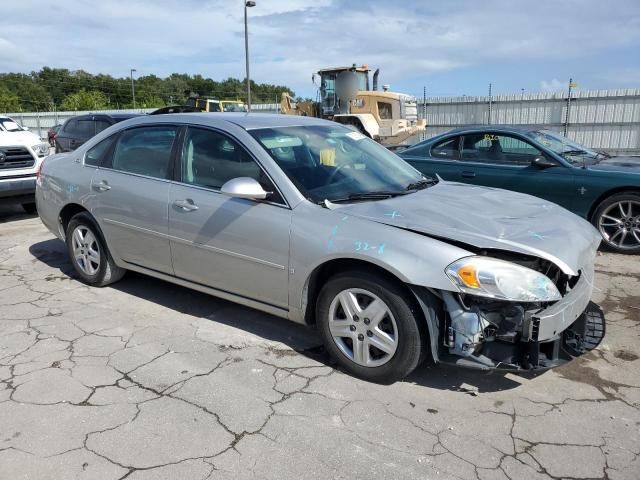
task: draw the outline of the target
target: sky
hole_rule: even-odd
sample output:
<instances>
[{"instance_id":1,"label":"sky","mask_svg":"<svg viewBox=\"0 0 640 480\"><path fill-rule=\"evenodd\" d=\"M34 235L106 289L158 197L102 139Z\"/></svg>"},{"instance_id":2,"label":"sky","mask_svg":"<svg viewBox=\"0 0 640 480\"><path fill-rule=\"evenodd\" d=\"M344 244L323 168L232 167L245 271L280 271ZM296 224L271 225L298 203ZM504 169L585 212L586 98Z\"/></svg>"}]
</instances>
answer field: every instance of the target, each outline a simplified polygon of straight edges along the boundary
<instances>
[{"instance_id":1,"label":"sky","mask_svg":"<svg viewBox=\"0 0 640 480\"><path fill-rule=\"evenodd\" d=\"M249 10L251 77L254 81L286 85L302 96L315 97L316 89L311 80L312 73L325 67L359 64L381 69L380 84L390 84L392 90L422 96L424 86L429 96L485 95L491 82L495 94L566 90L570 76L581 89L640 88L640 0L364 0L256 0L257 5ZM243 0L0 0L0 72L28 72L48 66L128 77L130 68L136 68L138 75L155 74L163 77L173 72L198 74L218 80L230 77L244 78Z\"/></svg>"}]
</instances>

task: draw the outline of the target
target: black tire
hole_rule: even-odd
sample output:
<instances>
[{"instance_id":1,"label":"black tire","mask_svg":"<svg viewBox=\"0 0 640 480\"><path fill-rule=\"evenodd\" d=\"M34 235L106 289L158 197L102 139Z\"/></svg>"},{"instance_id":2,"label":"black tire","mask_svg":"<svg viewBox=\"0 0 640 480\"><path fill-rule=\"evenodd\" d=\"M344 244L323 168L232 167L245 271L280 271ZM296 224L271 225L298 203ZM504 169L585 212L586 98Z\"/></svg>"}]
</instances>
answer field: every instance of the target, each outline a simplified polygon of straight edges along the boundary
<instances>
[{"instance_id":1,"label":"black tire","mask_svg":"<svg viewBox=\"0 0 640 480\"><path fill-rule=\"evenodd\" d=\"M326 348L329 353L345 371L353 375L368 381L386 384L401 380L414 370L425 357L428 347L426 330L421 312L414 298L398 283L384 276L369 272L354 270L336 275L328 280L319 293L316 305L316 322ZM357 363L341 350L330 331L330 313L332 303L338 294L348 289L357 289L372 293L385 303L395 320L397 347L390 359L380 366L364 366Z\"/></svg>"},{"instance_id":2,"label":"black tire","mask_svg":"<svg viewBox=\"0 0 640 480\"><path fill-rule=\"evenodd\" d=\"M640 194L635 192L622 192L606 198L599 204L594 213L592 219L592 223L599 231L603 238L601 246L605 249L614 252L624 254L640 254L640 219ZM628 216L626 221L622 212L619 208L620 204L623 206L623 210L628 211L630 205L632 206ZM619 217L619 224L611 218ZM621 242L622 235L625 235L624 240Z\"/></svg>"},{"instance_id":3,"label":"black tire","mask_svg":"<svg viewBox=\"0 0 640 480\"><path fill-rule=\"evenodd\" d=\"M84 283L93 286L102 287L120 280L126 272L126 270L116 265L107 247L101 232L90 214L83 212L72 217L68 224L66 234L66 242L70 258L76 272ZM82 267L74 252L74 233L76 230L91 232L93 241L84 248L91 247L92 251L98 251L99 263L93 274Z\"/></svg>"},{"instance_id":4,"label":"black tire","mask_svg":"<svg viewBox=\"0 0 640 480\"><path fill-rule=\"evenodd\" d=\"M25 212L29 214L33 214L37 213L37 210L36 203L32 202L30 203L24 203L21 205Z\"/></svg>"}]
</instances>

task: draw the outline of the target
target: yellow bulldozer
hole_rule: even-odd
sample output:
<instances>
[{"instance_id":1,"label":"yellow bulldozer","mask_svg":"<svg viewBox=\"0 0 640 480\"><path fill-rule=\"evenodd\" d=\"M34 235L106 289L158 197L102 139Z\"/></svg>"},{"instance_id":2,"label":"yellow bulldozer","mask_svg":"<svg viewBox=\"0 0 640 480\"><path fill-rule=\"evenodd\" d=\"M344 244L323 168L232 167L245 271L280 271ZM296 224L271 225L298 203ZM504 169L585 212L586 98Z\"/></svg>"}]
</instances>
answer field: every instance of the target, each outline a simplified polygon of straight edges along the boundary
<instances>
[{"instance_id":1,"label":"yellow bulldozer","mask_svg":"<svg viewBox=\"0 0 640 480\"><path fill-rule=\"evenodd\" d=\"M423 119L418 119L416 98L406 94L389 91L388 85L384 85L382 91L378 90L378 82L379 68L374 72L372 89L369 83L369 69L367 65L358 66L354 65L350 67L340 67L323 69L316 72L320 79L319 90L320 102L295 102L287 92L283 93L281 101L281 114L310 116L332 120L346 125L350 125L369 137L386 145L395 145L405 142L408 138L425 129L426 124ZM317 78L315 73L312 78L315 84Z\"/></svg>"}]
</instances>

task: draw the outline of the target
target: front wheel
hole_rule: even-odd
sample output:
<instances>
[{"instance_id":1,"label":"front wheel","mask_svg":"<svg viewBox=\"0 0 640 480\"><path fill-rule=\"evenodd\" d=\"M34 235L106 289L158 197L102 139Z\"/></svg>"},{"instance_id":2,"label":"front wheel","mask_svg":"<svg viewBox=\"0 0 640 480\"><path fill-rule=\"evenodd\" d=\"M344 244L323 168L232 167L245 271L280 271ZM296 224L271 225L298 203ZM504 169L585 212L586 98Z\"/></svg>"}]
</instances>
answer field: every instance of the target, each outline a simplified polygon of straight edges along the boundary
<instances>
[{"instance_id":1,"label":"front wheel","mask_svg":"<svg viewBox=\"0 0 640 480\"><path fill-rule=\"evenodd\" d=\"M602 202L594 213L593 222L603 237L604 246L608 249L617 253L634 254L640 253L640 194L628 192L613 195Z\"/></svg>"},{"instance_id":2,"label":"front wheel","mask_svg":"<svg viewBox=\"0 0 640 480\"><path fill-rule=\"evenodd\" d=\"M346 371L365 380L381 383L389 383L402 379L418 366L426 351L426 337L420 313L413 298L397 284L384 277L360 271L351 271L332 277L321 290L316 307L316 320L325 345L329 352Z\"/></svg>"},{"instance_id":3,"label":"front wheel","mask_svg":"<svg viewBox=\"0 0 640 480\"><path fill-rule=\"evenodd\" d=\"M125 270L117 266L113 260L100 233L91 216L85 212L75 215L69 222L66 234L66 240L69 254L73 265L80 278L86 283L93 286L104 286L117 281L124 275Z\"/></svg>"}]
</instances>

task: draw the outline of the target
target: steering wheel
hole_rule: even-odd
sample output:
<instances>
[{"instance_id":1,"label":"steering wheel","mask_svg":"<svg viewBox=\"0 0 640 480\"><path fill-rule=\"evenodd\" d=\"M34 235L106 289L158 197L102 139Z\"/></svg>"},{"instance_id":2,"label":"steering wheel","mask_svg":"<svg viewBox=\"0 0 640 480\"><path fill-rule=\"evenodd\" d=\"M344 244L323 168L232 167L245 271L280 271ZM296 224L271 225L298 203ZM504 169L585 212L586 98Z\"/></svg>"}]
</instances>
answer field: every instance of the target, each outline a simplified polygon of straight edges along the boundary
<instances>
[{"instance_id":1,"label":"steering wheel","mask_svg":"<svg viewBox=\"0 0 640 480\"><path fill-rule=\"evenodd\" d=\"M327 179L324 185L330 185L333 181L337 174L344 168L350 168L350 165L346 164L341 164L337 166L336 166L331 173Z\"/></svg>"}]
</instances>

